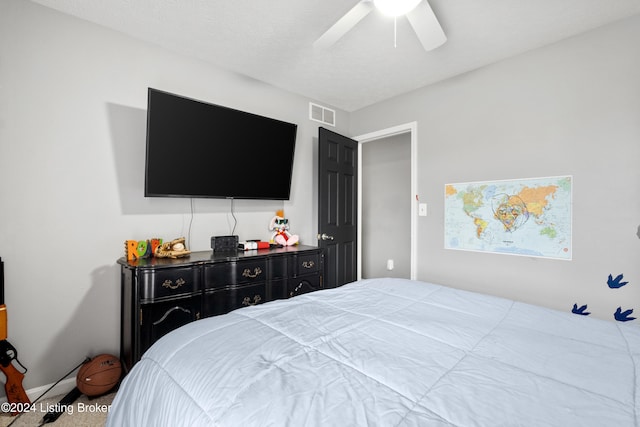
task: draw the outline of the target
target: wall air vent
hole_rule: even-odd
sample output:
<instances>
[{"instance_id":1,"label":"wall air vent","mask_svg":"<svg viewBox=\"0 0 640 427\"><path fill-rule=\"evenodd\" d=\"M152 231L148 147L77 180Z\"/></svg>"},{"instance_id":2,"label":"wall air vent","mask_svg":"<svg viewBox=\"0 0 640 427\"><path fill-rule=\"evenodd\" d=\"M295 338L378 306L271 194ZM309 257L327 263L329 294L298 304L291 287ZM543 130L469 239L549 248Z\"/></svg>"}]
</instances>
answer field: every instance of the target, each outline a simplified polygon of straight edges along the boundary
<instances>
[{"instance_id":1,"label":"wall air vent","mask_svg":"<svg viewBox=\"0 0 640 427\"><path fill-rule=\"evenodd\" d=\"M330 109L310 102L309 105L309 116L310 120L311 120L335 127L335 110Z\"/></svg>"}]
</instances>

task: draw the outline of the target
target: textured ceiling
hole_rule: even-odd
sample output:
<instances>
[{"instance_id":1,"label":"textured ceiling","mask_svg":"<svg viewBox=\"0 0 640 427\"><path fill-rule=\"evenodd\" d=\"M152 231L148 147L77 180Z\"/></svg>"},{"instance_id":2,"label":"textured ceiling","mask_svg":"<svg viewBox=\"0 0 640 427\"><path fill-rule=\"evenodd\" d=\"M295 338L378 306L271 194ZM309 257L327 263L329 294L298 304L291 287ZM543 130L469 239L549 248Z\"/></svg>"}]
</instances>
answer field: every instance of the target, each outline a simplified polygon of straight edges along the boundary
<instances>
[{"instance_id":1,"label":"textured ceiling","mask_svg":"<svg viewBox=\"0 0 640 427\"><path fill-rule=\"evenodd\" d=\"M640 12L640 0L429 0L448 38L443 46L430 52L424 51L406 19L402 17L397 20L397 47L394 47L394 20L374 11L329 49L315 49L312 43L359 0L229 0L30 0L46 6L211 63L348 111L353 111L374 103L541 46L547 45Z\"/></svg>"}]
</instances>

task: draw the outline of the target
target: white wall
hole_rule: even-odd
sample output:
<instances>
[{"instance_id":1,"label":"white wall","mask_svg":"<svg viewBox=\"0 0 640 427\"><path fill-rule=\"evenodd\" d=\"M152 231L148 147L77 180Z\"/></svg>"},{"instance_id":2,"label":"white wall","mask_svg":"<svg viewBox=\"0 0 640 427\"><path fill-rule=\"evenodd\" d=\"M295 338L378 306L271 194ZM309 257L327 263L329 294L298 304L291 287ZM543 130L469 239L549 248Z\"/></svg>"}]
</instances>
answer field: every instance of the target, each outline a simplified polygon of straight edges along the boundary
<instances>
[{"instance_id":1,"label":"white wall","mask_svg":"<svg viewBox=\"0 0 640 427\"><path fill-rule=\"evenodd\" d=\"M144 199L143 182L147 86L299 124L291 199L283 205L293 233L300 234L303 243L314 245L317 225L316 177L317 124L308 120L308 99L159 48L103 28L22 0L1 0L0 15L0 255L5 263L6 298L9 314L9 340L17 347L21 361L29 368L24 384L29 388L53 382L85 358L103 352L119 354L120 276L115 261L123 255L125 239L144 239L156 236L168 239L187 235L191 219L189 199ZM209 250L210 236L231 233L230 201L194 199L195 214L192 222L190 250ZM239 238L269 238L268 223L283 202L235 201ZM338 133L348 129L348 114L337 111ZM275 155L272 163L265 159L265 166L278 167ZM174 165L177 175L187 165Z\"/></svg>"},{"instance_id":2,"label":"white wall","mask_svg":"<svg viewBox=\"0 0 640 427\"><path fill-rule=\"evenodd\" d=\"M418 278L544 305L563 310L571 310L573 304L587 304L591 315L612 320L616 307L635 308L634 315L640 317L640 240L636 234L640 223L640 99L640 15L550 46L536 50L358 111L351 114L351 134L357 135L412 121L418 122L418 192L421 200L429 204L429 217L418 217ZM574 175L573 261L565 261L448 250L444 249L443 219L444 185L448 183L551 176ZM630 284L617 290L608 289L607 276L621 273Z\"/></svg>"}]
</instances>

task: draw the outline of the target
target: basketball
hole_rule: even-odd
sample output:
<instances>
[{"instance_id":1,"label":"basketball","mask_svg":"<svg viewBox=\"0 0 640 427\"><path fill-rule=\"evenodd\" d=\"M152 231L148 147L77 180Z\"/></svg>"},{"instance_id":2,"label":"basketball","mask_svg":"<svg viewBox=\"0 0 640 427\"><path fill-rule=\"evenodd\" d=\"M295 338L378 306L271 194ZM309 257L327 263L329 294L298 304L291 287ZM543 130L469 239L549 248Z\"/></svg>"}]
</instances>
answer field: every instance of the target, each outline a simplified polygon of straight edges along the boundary
<instances>
[{"instance_id":1,"label":"basketball","mask_svg":"<svg viewBox=\"0 0 640 427\"><path fill-rule=\"evenodd\" d=\"M93 358L81 366L78 372L76 379L77 388L84 394L90 397L102 395L108 392L119 382L122 372L120 360L115 356L107 354L101 354Z\"/></svg>"}]
</instances>

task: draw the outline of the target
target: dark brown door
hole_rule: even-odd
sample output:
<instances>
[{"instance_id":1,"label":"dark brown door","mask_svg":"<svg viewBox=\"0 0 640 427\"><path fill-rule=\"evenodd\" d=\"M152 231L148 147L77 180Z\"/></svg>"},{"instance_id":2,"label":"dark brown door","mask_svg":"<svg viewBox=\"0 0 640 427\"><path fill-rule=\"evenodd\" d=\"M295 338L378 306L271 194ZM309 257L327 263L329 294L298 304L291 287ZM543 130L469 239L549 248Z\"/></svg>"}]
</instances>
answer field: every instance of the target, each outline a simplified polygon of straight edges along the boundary
<instances>
[{"instance_id":1,"label":"dark brown door","mask_svg":"<svg viewBox=\"0 0 640 427\"><path fill-rule=\"evenodd\" d=\"M332 288L357 280L357 189L358 143L351 139L320 127L319 131L318 228L318 246L325 249L325 287Z\"/></svg>"}]
</instances>

